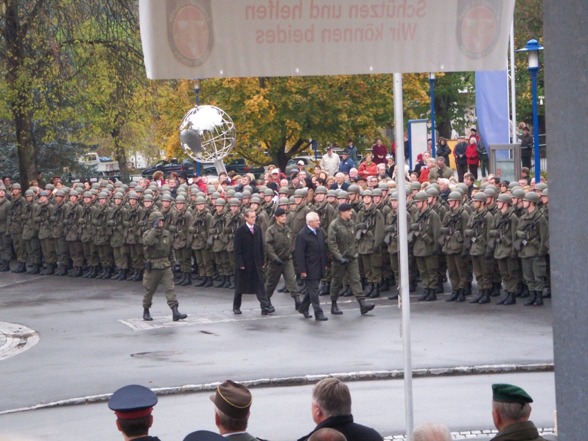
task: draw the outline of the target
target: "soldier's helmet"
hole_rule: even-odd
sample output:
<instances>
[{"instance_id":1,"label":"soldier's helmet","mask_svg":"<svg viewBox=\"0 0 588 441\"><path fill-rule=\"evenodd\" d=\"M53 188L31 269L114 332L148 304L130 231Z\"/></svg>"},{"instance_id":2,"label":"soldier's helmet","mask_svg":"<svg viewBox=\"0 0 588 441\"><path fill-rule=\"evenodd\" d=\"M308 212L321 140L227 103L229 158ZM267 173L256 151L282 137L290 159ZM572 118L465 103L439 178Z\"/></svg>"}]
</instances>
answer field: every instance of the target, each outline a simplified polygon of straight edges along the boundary
<instances>
[{"instance_id":1,"label":"soldier's helmet","mask_svg":"<svg viewBox=\"0 0 588 441\"><path fill-rule=\"evenodd\" d=\"M235 194L235 190L233 189L228 189L226 192L226 196L229 198L233 198Z\"/></svg>"},{"instance_id":2,"label":"soldier's helmet","mask_svg":"<svg viewBox=\"0 0 588 441\"><path fill-rule=\"evenodd\" d=\"M220 198L221 196L219 192L213 192L211 196L211 198L216 199L216 198Z\"/></svg>"},{"instance_id":3,"label":"soldier's helmet","mask_svg":"<svg viewBox=\"0 0 588 441\"><path fill-rule=\"evenodd\" d=\"M353 184L348 187L347 193L352 194L359 194L360 192L360 188L358 185L354 184Z\"/></svg>"},{"instance_id":4,"label":"soldier's helmet","mask_svg":"<svg viewBox=\"0 0 588 441\"><path fill-rule=\"evenodd\" d=\"M547 184L543 183L544 182L540 182L535 185L535 190L538 191L542 191L548 187Z\"/></svg>"},{"instance_id":5,"label":"soldier's helmet","mask_svg":"<svg viewBox=\"0 0 588 441\"><path fill-rule=\"evenodd\" d=\"M284 197L280 198L279 197L278 205L288 205L289 203L289 202L288 198Z\"/></svg>"},{"instance_id":6,"label":"soldier's helmet","mask_svg":"<svg viewBox=\"0 0 588 441\"><path fill-rule=\"evenodd\" d=\"M123 199L123 193L119 192L116 192L114 195L114 199Z\"/></svg>"},{"instance_id":7,"label":"soldier's helmet","mask_svg":"<svg viewBox=\"0 0 588 441\"><path fill-rule=\"evenodd\" d=\"M58 190L54 193L56 197L63 197L65 196L65 192L62 190Z\"/></svg>"},{"instance_id":8,"label":"soldier's helmet","mask_svg":"<svg viewBox=\"0 0 588 441\"><path fill-rule=\"evenodd\" d=\"M390 195L390 200L398 200L398 192L396 191L392 191Z\"/></svg>"},{"instance_id":9,"label":"soldier's helmet","mask_svg":"<svg viewBox=\"0 0 588 441\"><path fill-rule=\"evenodd\" d=\"M288 187L280 187L279 192L279 194L287 194L287 195L289 194L289 190Z\"/></svg>"},{"instance_id":10,"label":"soldier's helmet","mask_svg":"<svg viewBox=\"0 0 588 441\"><path fill-rule=\"evenodd\" d=\"M250 203L254 203L259 205L261 202L259 198L260 197L255 196L251 198Z\"/></svg>"},{"instance_id":11,"label":"soldier's helmet","mask_svg":"<svg viewBox=\"0 0 588 441\"><path fill-rule=\"evenodd\" d=\"M304 190L302 189L296 189L294 193L294 197L301 198L305 197L304 196Z\"/></svg>"},{"instance_id":12,"label":"soldier's helmet","mask_svg":"<svg viewBox=\"0 0 588 441\"><path fill-rule=\"evenodd\" d=\"M509 195L502 193L498 196L497 200L498 202L502 202L510 205L511 203L512 205L512 199Z\"/></svg>"},{"instance_id":13,"label":"soldier's helmet","mask_svg":"<svg viewBox=\"0 0 588 441\"><path fill-rule=\"evenodd\" d=\"M195 202L197 205L200 204L204 204L206 203L206 199L202 196L197 196L195 200Z\"/></svg>"},{"instance_id":14,"label":"soldier's helmet","mask_svg":"<svg viewBox=\"0 0 588 441\"><path fill-rule=\"evenodd\" d=\"M32 196L36 195L35 194L33 190L31 189L29 189L25 191L25 197Z\"/></svg>"},{"instance_id":15,"label":"soldier's helmet","mask_svg":"<svg viewBox=\"0 0 588 441\"><path fill-rule=\"evenodd\" d=\"M337 199L348 199L348 192L344 190L338 190L337 193Z\"/></svg>"},{"instance_id":16,"label":"soldier's helmet","mask_svg":"<svg viewBox=\"0 0 588 441\"><path fill-rule=\"evenodd\" d=\"M465 183L461 182L463 183L459 183L456 185L456 189L458 189L463 192L463 194L467 193L468 189L468 187Z\"/></svg>"},{"instance_id":17,"label":"soldier's helmet","mask_svg":"<svg viewBox=\"0 0 588 441\"><path fill-rule=\"evenodd\" d=\"M535 203L539 202L540 198L540 197L537 193L533 192L527 192L522 200L530 202Z\"/></svg>"},{"instance_id":18,"label":"soldier's helmet","mask_svg":"<svg viewBox=\"0 0 588 441\"><path fill-rule=\"evenodd\" d=\"M170 193L164 193L161 198L163 202L164 201L171 202L173 199ZM178 196L177 196L176 200L177 202L177 198L181 197L184 198L184 203L185 201L185 196L180 195Z\"/></svg>"},{"instance_id":19,"label":"soldier's helmet","mask_svg":"<svg viewBox=\"0 0 588 441\"><path fill-rule=\"evenodd\" d=\"M51 190L52 192L55 188L53 184L47 184L45 187L46 190Z\"/></svg>"},{"instance_id":20,"label":"soldier's helmet","mask_svg":"<svg viewBox=\"0 0 588 441\"><path fill-rule=\"evenodd\" d=\"M327 193L327 197L337 197L337 191L335 190L328 190Z\"/></svg>"},{"instance_id":21,"label":"soldier's helmet","mask_svg":"<svg viewBox=\"0 0 588 441\"><path fill-rule=\"evenodd\" d=\"M239 200L240 200L244 197L243 196L241 192L236 192L234 196L236 198Z\"/></svg>"},{"instance_id":22,"label":"soldier's helmet","mask_svg":"<svg viewBox=\"0 0 588 441\"><path fill-rule=\"evenodd\" d=\"M143 201L146 202L153 202L154 198L153 199L153 195L149 194L147 194L143 196Z\"/></svg>"},{"instance_id":23,"label":"soldier's helmet","mask_svg":"<svg viewBox=\"0 0 588 441\"><path fill-rule=\"evenodd\" d=\"M181 203L186 203L186 197L182 195L178 195L175 200L176 204ZM171 202L171 194L168 199L164 197L163 200L170 200Z\"/></svg>"},{"instance_id":24,"label":"soldier's helmet","mask_svg":"<svg viewBox=\"0 0 588 441\"><path fill-rule=\"evenodd\" d=\"M428 198L428 196L426 192L424 191L420 191L414 196L414 200L417 201L426 201Z\"/></svg>"},{"instance_id":25,"label":"soldier's helmet","mask_svg":"<svg viewBox=\"0 0 588 441\"><path fill-rule=\"evenodd\" d=\"M462 194L458 191L452 191L448 196L448 201L461 201L462 199Z\"/></svg>"},{"instance_id":26,"label":"soldier's helmet","mask_svg":"<svg viewBox=\"0 0 588 441\"><path fill-rule=\"evenodd\" d=\"M138 194L136 192L132 191L130 191L128 195L128 199L136 199L134 200L138 199ZM86 197L85 195L84 193L84 197Z\"/></svg>"},{"instance_id":27,"label":"soldier's helmet","mask_svg":"<svg viewBox=\"0 0 588 441\"><path fill-rule=\"evenodd\" d=\"M525 197L525 192L522 188L518 187L512 190L512 197L520 199Z\"/></svg>"},{"instance_id":28,"label":"soldier's helmet","mask_svg":"<svg viewBox=\"0 0 588 441\"><path fill-rule=\"evenodd\" d=\"M477 192L472 198L473 201L485 202L486 200L486 194L483 192Z\"/></svg>"},{"instance_id":29,"label":"soldier's helmet","mask_svg":"<svg viewBox=\"0 0 588 441\"><path fill-rule=\"evenodd\" d=\"M542 190L541 196L547 196L548 198L548 188L544 188L546 189Z\"/></svg>"},{"instance_id":30,"label":"soldier's helmet","mask_svg":"<svg viewBox=\"0 0 588 441\"><path fill-rule=\"evenodd\" d=\"M224 199L220 198L218 198L215 202L214 206L224 206L226 205L226 201Z\"/></svg>"},{"instance_id":31,"label":"soldier's helmet","mask_svg":"<svg viewBox=\"0 0 588 441\"><path fill-rule=\"evenodd\" d=\"M4 184L0 182L0 190L6 191L6 188Z\"/></svg>"},{"instance_id":32,"label":"soldier's helmet","mask_svg":"<svg viewBox=\"0 0 588 441\"><path fill-rule=\"evenodd\" d=\"M21 185L19 183L16 183L12 184L11 188L14 190L15 189L21 190Z\"/></svg>"},{"instance_id":33,"label":"soldier's helmet","mask_svg":"<svg viewBox=\"0 0 588 441\"><path fill-rule=\"evenodd\" d=\"M239 200L235 198L231 198L230 200L229 198L229 206L240 206L240 202Z\"/></svg>"},{"instance_id":34,"label":"soldier's helmet","mask_svg":"<svg viewBox=\"0 0 588 441\"><path fill-rule=\"evenodd\" d=\"M318 186L315 191L315 194L324 194L326 195L328 191L326 187L324 186Z\"/></svg>"},{"instance_id":35,"label":"soldier's helmet","mask_svg":"<svg viewBox=\"0 0 588 441\"><path fill-rule=\"evenodd\" d=\"M386 183L382 182L380 183L379 183L377 188L381 190L382 191L388 191L389 189L388 185Z\"/></svg>"},{"instance_id":36,"label":"soldier's helmet","mask_svg":"<svg viewBox=\"0 0 588 441\"><path fill-rule=\"evenodd\" d=\"M274 191L271 189L268 188L264 190L263 193L264 196L272 196L273 198L274 194Z\"/></svg>"},{"instance_id":37,"label":"soldier's helmet","mask_svg":"<svg viewBox=\"0 0 588 441\"><path fill-rule=\"evenodd\" d=\"M43 196L47 197L49 196L49 192L45 190L42 190L39 194L39 196Z\"/></svg>"},{"instance_id":38,"label":"soldier's helmet","mask_svg":"<svg viewBox=\"0 0 588 441\"><path fill-rule=\"evenodd\" d=\"M242 194L242 198L251 198L252 193L250 192L252 191L247 190L243 190Z\"/></svg>"},{"instance_id":39,"label":"soldier's helmet","mask_svg":"<svg viewBox=\"0 0 588 441\"><path fill-rule=\"evenodd\" d=\"M429 186L426 190L427 195L431 197L439 197L439 192L436 188Z\"/></svg>"},{"instance_id":40,"label":"soldier's helmet","mask_svg":"<svg viewBox=\"0 0 588 441\"><path fill-rule=\"evenodd\" d=\"M107 199L108 197L108 193L104 192L100 192L98 196L98 199Z\"/></svg>"},{"instance_id":41,"label":"soldier's helmet","mask_svg":"<svg viewBox=\"0 0 588 441\"><path fill-rule=\"evenodd\" d=\"M381 197L382 195L382 190L378 188L376 188L372 190L372 196L377 196Z\"/></svg>"},{"instance_id":42,"label":"soldier's helmet","mask_svg":"<svg viewBox=\"0 0 588 441\"><path fill-rule=\"evenodd\" d=\"M498 193L494 187L492 186L488 186L484 189L484 193L487 197L491 197L496 198L496 197Z\"/></svg>"},{"instance_id":43,"label":"soldier's helmet","mask_svg":"<svg viewBox=\"0 0 588 441\"><path fill-rule=\"evenodd\" d=\"M373 195L372 191L370 190L364 190L361 195L363 196L361 197L367 196L372 197Z\"/></svg>"},{"instance_id":44,"label":"soldier's helmet","mask_svg":"<svg viewBox=\"0 0 588 441\"><path fill-rule=\"evenodd\" d=\"M161 212L157 211L153 211L149 216L148 221L151 225L156 221L163 220L164 218L163 214Z\"/></svg>"},{"instance_id":45,"label":"soldier's helmet","mask_svg":"<svg viewBox=\"0 0 588 441\"><path fill-rule=\"evenodd\" d=\"M413 182L410 185L410 189L413 191L422 189L421 188L421 184L418 182Z\"/></svg>"}]
</instances>

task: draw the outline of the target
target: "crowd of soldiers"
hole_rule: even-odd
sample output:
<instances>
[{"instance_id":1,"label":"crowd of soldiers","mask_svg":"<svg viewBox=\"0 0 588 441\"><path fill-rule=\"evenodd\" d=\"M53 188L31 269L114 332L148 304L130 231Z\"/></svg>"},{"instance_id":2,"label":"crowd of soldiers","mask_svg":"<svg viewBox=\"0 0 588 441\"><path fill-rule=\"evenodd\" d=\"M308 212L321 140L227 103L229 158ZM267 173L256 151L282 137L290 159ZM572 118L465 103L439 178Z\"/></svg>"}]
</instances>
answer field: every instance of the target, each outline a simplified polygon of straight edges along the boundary
<instances>
[{"instance_id":1,"label":"crowd of soldiers","mask_svg":"<svg viewBox=\"0 0 588 441\"><path fill-rule=\"evenodd\" d=\"M243 210L253 209L264 236L266 256L266 293L270 299L282 275L287 280L282 292L290 292L298 306L300 286L296 281L294 251L296 234L305 227L307 214L315 211L326 234L331 265L321 283L320 295L330 295L333 315L341 313L336 304L338 297L375 298L391 290L390 300L398 297L399 267L398 194L391 178L382 178L372 186L350 182L346 190L328 189L324 186L310 187L300 180L295 189L292 185L270 188L260 181L259 186L210 185L204 192L201 186L185 183L174 189L145 181L128 185L104 180L89 187L80 184L56 188L49 184L43 189L32 187L22 194L18 182L7 188L0 183L0 270L20 273L136 281L142 281L146 261L142 237L150 229L149 216L156 211L163 215L165 229L171 233L175 255L176 284L186 286L194 284L203 287L234 288L235 263L233 253L234 232L243 222ZM517 297L528 297L525 305L543 305L543 298L550 295L548 279L548 194L546 185L541 183L525 190L516 182L507 186L488 181L475 188L472 180L448 186L447 178L439 178L439 183L407 182L407 216L409 251L410 291L416 291L417 283L422 281L423 293L419 301L434 301L444 290L443 283L449 280L452 290L446 301L463 302L472 291L472 280L475 275L479 290L469 303L485 304L506 289L498 304L515 305ZM357 261L358 272L349 270L351 261ZM338 210L343 203L352 210ZM16 257L11 269L10 260Z\"/></svg>"}]
</instances>

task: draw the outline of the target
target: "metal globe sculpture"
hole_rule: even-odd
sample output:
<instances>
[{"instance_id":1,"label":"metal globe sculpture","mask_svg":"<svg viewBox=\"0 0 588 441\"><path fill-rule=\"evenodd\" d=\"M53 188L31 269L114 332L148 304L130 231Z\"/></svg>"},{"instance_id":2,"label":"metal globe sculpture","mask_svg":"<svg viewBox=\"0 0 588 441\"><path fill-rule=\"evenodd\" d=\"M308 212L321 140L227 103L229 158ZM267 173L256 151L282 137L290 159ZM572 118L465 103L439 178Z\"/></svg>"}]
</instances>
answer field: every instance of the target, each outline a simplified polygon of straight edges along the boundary
<instances>
[{"instance_id":1,"label":"metal globe sculpture","mask_svg":"<svg viewBox=\"0 0 588 441\"><path fill-rule=\"evenodd\" d=\"M214 162L218 172L224 170L222 159L227 156L235 144L236 132L235 126L229 115L221 109L217 107L209 105L197 106L188 111L184 117L180 126L180 142L186 153L192 158L200 162Z\"/></svg>"}]
</instances>

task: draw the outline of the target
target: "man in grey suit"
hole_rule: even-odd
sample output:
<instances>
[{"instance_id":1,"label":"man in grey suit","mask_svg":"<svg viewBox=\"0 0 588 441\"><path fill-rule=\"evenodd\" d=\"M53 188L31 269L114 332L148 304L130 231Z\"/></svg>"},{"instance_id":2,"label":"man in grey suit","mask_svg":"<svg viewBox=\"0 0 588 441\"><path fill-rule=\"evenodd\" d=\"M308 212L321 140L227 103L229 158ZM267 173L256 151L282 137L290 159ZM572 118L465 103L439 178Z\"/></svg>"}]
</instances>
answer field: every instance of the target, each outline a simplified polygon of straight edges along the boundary
<instances>
[{"instance_id":1,"label":"man in grey suit","mask_svg":"<svg viewBox=\"0 0 588 441\"><path fill-rule=\"evenodd\" d=\"M215 394L209 396L215 407L215 422L220 434L228 440L233 441L257 441L258 439L246 431L250 412L250 408L252 401L252 396L249 390L246 386L236 383L230 380L227 380L217 387Z\"/></svg>"}]
</instances>

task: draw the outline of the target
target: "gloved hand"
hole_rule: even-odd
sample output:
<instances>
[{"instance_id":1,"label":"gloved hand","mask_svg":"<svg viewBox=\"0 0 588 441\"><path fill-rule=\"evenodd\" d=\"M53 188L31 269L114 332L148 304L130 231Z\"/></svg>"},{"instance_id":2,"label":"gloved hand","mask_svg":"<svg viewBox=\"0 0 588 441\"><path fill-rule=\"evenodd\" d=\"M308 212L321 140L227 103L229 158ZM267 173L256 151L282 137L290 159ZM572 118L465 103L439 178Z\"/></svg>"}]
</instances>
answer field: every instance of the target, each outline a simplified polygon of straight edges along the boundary
<instances>
[{"instance_id":1,"label":"gloved hand","mask_svg":"<svg viewBox=\"0 0 588 441\"><path fill-rule=\"evenodd\" d=\"M350 260L344 257L343 256L340 260L339 258L339 263L345 265L349 263L350 261Z\"/></svg>"},{"instance_id":2,"label":"gloved hand","mask_svg":"<svg viewBox=\"0 0 588 441\"><path fill-rule=\"evenodd\" d=\"M285 263L279 258L275 258L277 259L274 259L274 263L281 266L282 265Z\"/></svg>"}]
</instances>

